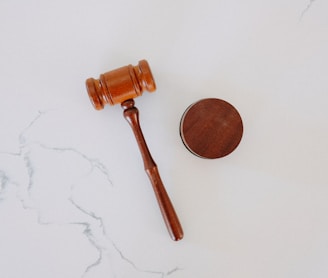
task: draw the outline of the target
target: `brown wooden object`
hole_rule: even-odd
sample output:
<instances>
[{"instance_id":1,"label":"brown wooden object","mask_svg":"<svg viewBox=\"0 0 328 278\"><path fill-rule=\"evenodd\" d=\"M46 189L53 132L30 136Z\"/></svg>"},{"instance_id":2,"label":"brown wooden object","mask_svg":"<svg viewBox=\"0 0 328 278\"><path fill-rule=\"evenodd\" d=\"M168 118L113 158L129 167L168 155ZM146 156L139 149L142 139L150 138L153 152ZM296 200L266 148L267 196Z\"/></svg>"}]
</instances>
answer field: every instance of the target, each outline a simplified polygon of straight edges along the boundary
<instances>
[{"instance_id":1,"label":"brown wooden object","mask_svg":"<svg viewBox=\"0 0 328 278\"><path fill-rule=\"evenodd\" d=\"M141 96L144 90L151 92L156 91L156 86L148 62L145 60L140 60L137 66L129 65L101 74L99 79L89 78L86 83L89 96L92 103L97 110L103 109L105 104L113 105L122 103L126 100Z\"/></svg>"},{"instance_id":2,"label":"brown wooden object","mask_svg":"<svg viewBox=\"0 0 328 278\"><path fill-rule=\"evenodd\" d=\"M187 108L182 117L180 125L180 134L183 142L189 151L198 156L203 158L207 158L211 159L223 157L231 153L239 144L241 140L243 132L243 125L242 120L237 110L230 104L224 100L213 98L208 98L197 102Z\"/></svg>"},{"instance_id":3,"label":"brown wooden object","mask_svg":"<svg viewBox=\"0 0 328 278\"><path fill-rule=\"evenodd\" d=\"M156 87L150 68L146 60L142 60L135 66L130 65L102 74L99 80L89 78L86 82L88 93L91 101L97 111L103 108L105 104L120 104L124 110L123 115L130 125L132 129L139 147L144 163L144 167L153 187L161 212L170 235L173 240L177 241L183 238L183 231L179 220L161 179L159 173L157 166L150 153L141 130L139 120L139 110L134 106L134 102L133 98L140 96L144 90L151 92L155 91Z\"/></svg>"}]
</instances>

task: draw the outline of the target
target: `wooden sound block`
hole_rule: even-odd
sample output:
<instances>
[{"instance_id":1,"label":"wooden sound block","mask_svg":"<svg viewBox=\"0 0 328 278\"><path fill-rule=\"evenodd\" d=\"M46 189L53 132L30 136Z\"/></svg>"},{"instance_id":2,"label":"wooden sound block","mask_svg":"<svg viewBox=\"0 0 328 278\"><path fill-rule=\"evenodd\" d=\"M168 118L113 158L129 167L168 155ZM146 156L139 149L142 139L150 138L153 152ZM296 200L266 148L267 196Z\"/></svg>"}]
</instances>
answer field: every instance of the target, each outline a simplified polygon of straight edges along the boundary
<instances>
[{"instance_id":1,"label":"wooden sound block","mask_svg":"<svg viewBox=\"0 0 328 278\"><path fill-rule=\"evenodd\" d=\"M202 158L206 158L211 159L224 157L236 149L240 142L243 134L243 125L242 120L237 110L230 104L224 100L213 98L206 98L208 99L203 99L193 104L187 108L182 117L180 124L180 133L183 143L190 152Z\"/></svg>"}]
</instances>

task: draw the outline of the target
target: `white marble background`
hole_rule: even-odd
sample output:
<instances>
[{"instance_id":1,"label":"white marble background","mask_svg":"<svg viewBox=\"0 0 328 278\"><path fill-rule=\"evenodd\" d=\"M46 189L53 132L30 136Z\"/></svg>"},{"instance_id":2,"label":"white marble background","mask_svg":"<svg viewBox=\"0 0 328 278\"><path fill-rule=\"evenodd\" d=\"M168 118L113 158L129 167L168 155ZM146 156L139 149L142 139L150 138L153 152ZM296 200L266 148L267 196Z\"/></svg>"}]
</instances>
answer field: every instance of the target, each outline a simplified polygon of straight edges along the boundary
<instances>
[{"instance_id":1,"label":"white marble background","mask_svg":"<svg viewBox=\"0 0 328 278\"><path fill-rule=\"evenodd\" d=\"M29 0L0 0L0 95L0 278L48 278L157 277L292 278L323 278L328 276L328 52L328 2L323 0L265 1L256 0L218 1L98 0L61 0L51 1ZM135 102L141 113L141 123L147 141L184 228L186 238L177 243L170 240L164 225L130 128L123 118L121 107L109 107L99 112L93 109L87 96L84 83L87 78L130 63L135 64L142 58L148 59L159 88L155 94L146 93ZM245 131L242 143L234 153L220 160L203 160L193 156L183 147L178 130L180 118L187 105L204 97L222 98L236 106L244 119Z\"/></svg>"}]
</instances>

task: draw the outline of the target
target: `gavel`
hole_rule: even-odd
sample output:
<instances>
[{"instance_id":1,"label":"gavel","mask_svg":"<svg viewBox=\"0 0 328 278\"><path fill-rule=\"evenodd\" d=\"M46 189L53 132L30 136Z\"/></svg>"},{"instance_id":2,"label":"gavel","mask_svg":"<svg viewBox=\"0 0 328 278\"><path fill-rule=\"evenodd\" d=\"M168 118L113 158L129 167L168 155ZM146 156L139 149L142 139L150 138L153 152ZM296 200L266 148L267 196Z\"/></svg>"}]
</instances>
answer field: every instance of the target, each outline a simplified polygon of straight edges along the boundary
<instances>
[{"instance_id":1,"label":"gavel","mask_svg":"<svg viewBox=\"0 0 328 278\"><path fill-rule=\"evenodd\" d=\"M135 106L134 98L141 96L144 91L153 92L156 90L156 85L147 60L140 60L137 66L129 65L101 74L99 79L89 78L86 83L88 94L95 109L99 110L103 109L105 104L115 105L119 103L124 110L123 114L133 131L144 162L144 168L149 178L156 196L165 224L172 239L176 241L183 239L183 231L179 220L161 179L157 166L150 153L142 132L139 121L139 112Z\"/></svg>"}]
</instances>

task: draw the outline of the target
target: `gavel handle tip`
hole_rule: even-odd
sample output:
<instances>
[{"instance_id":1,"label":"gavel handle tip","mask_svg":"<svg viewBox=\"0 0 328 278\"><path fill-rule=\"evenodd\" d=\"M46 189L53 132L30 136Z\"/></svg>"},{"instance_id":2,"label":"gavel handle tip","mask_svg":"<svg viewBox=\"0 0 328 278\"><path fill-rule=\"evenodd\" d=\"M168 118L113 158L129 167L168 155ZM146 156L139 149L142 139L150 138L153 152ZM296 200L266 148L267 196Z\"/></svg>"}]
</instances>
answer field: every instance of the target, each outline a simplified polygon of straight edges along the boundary
<instances>
[{"instance_id":1,"label":"gavel handle tip","mask_svg":"<svg viewBox=\"0 0 328 278\"><path fill-rule=\"evenodd\" d=\"M169 197L162 182L157 166L155 166L149 169L146 169L146 172L150 180L158 202L163 218L167 228L172 240L177 241L181 240L183 237L183 230L177 215Z\"/></svg>"}]
</instances>

